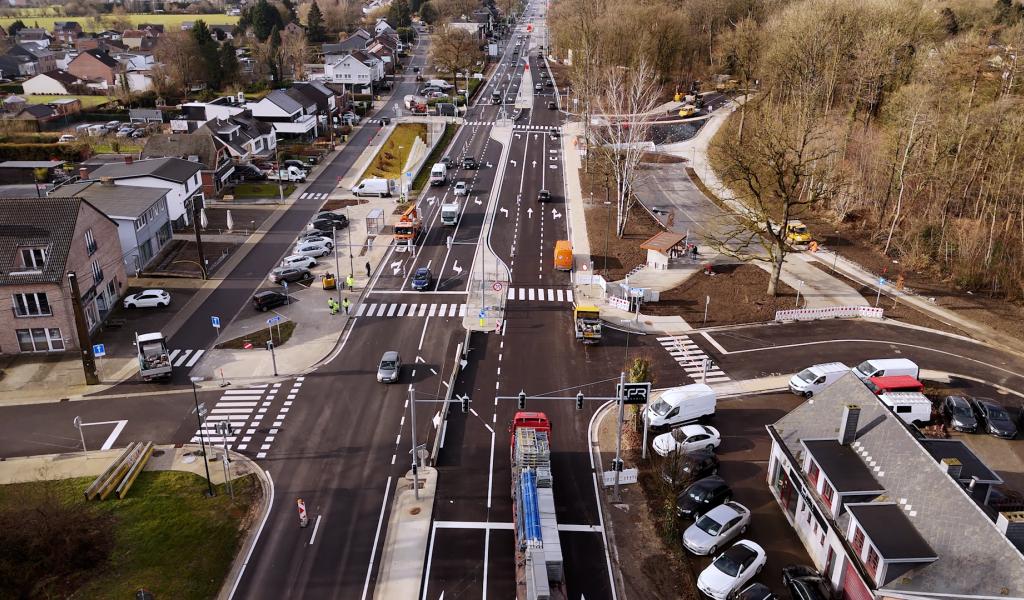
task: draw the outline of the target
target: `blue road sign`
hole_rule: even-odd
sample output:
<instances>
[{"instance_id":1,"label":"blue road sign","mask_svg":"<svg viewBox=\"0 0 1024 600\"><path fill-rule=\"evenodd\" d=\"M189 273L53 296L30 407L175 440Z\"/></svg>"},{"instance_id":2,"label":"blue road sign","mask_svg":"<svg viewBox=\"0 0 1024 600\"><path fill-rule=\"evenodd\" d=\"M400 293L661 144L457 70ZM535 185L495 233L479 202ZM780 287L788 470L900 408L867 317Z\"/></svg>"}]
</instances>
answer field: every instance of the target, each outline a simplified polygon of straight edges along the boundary
<instances>
[{"instance_id":1,"label":"blue road sign","mask_svg":"<svg viewBox=\"0 0 1024 600\"><path fill-rule=\"evenodd\" d=\"M211 323L214 328L218 328L218 330L221 326L220 316L211 316Z\"/></svg>"},{"instance_id":2,"label":"blue road sign","mask_svg":"<svg viewBox=\"0 0 1024 600\"><path fill-rule=\"evenodd\" d=\"M105 356L105 344L96 344L92 346L93 354L96 357L101 357Z\"/></svg>"},{"instance_id":3,"label":"blue road sign","mask_svg":"<svg viewBox=\"0 0 1024 600\"><path fill-rule=\"evenodd\" d=\"M879 277L878 282L879 285L883 285L886 283L886 279L883 277Z\"/></svg>"},{"instance_id":4,"label":"blue road sign","mask_svg":"<svg viewBox=\"0 0 1024 600\"><path fill-rule=\"evenodd\" d=\"M268 318L266 322L267 322L268 325L273 325L280 322L281 318L280 316L273 316L275 317Z\"/></svg>"},{"instance_id":5,"label":"blue road sign","mask_svg":"<svg viewBox=\"0 0 1024 600\"><path fill-rule=\"evenodd\" d=\"M482 308L479 312L479 318L486 318L486 311L483 309Z\"/></svg>"}]
</instances>

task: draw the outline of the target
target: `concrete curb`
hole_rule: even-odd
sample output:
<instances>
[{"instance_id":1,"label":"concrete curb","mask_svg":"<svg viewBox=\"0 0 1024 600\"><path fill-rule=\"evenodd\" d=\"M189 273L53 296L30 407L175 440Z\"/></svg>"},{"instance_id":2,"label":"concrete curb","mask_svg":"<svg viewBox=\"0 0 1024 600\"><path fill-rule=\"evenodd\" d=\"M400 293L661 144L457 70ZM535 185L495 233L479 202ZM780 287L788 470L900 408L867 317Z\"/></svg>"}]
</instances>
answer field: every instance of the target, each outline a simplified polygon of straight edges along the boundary
<instances>
[{"instance_id":1,"label":"concrete curb","mask_svg":"<svg viewBox=\"0 0 1024 600\"><path fill-rule=\"evenodd\" d=\"M250 465L250 472L255 475L260 484L262 493L260 499L259 510L254 513L262 516L256 529L248 528L239 552L236 556L217 596L218 600L228 600L232 598L252 554L266 524L273 506L274 496L274 485L269 473L260 468L258 464L247 457L234 451L229 451L232 461L239 461Z\"/></svg>"},{"instance_id":2,"label":"concrete curb","mask_svg":"<svg viewBox=\"0 0 1024 600\"><path fill-rule=\"evenodd\" d=\"M389 518L373 598L396 598L414 599L419 597L425 573L425 565L432 528L432 516L438 475L437 470L431 467L421 467L419 471L421 484L420 499L416 501L413 486L413 478L411 470L397 482L395 496Z\"/></svg>"}]
</instances>

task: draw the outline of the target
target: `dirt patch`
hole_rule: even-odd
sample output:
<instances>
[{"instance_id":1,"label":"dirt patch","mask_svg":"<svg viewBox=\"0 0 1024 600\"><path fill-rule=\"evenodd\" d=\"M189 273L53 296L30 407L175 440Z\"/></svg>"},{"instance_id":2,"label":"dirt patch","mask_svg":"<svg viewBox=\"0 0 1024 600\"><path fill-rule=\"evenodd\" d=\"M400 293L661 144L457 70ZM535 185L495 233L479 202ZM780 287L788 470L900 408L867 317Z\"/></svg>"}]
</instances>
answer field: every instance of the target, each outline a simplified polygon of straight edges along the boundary
<instances>
[{"instance_id":1,"label":"dirt patch","mask_svg":"<svg viewBox=\"0 0 1024 600\"><path fill-rule=\"evenodd\" d=\"M143 273L148 276L201 277L198 248L195 242L176 239L166 245L157 261L149 268ZM212 242L203 242L204 256L208 265L208 274L213 275L226 261L229 256L238 248L239 244Z\"/></svg>"},{"instance_id":2,"label":"dirt patch","mask_svg":"<svg viewBox=\"0 0 1024 600\"><path fill-rule=\"evenodd\" d=\"M320 211L331 211L352 206L368 203L370 201L363 199L330 199L323 204Z\"/></svg>"},{"instance_id":3,"label":"dirt patch","mask_svg":"<svg viewBox=\"0 0 1024 600\"><path fill-rule=\"evenodd\" d=\"M661 293L659 302L644 305L642 312L652 315L678 315L694 326L704 325L705 298L710 297L706 326L715 326L770 321L774 319L775 311L795 308L796 302L796 290L779 281L778 296L772 298L765 295L770 274L754 264L717 265L711 277L699 272L679 286Z\"/></svg>"},{"instance_id":4,"label":"dirt patch","mask_svg":"<svg viewBox=\"0 0 1024 600\"><path fill-rule=\"evenodd\" d=\"M686 158L675 156L670 154L646 152L641 155L640 161L644 163L671 164L683 163L688 162Z\"/></svg>"},{"instance_id":5,"label":"dirt patch","mask_svg":"<svg viewBox=\"0 0 1024 600\"><path fill-rule=\"evenodd\" d=\"M293 333L296 326L295 322L291 321L285 321L272 328L260 329L248 334L226 341L216 345L216 349L245 349L248 344L250 348L261 349L266 349L267 342L270 341L272 336L275 347L280 347L287 343Z\"/></svg>"},{"instance_id":6,"label":"dirt patch","mask_svg":"<svg viewBox=\"0 0 1024 600\"><path fill-rule=\"evenodd\" d=\"M614 206L605 206L602 198L599 202L596 198L592 201L584 200L584 210L594 272L611 281L621 280L635 267L645 263L647 259L647 251L640 248L640 244L664 230L640 207L636 204L630 209L625 232L621 238L614 236Z\"/></svg>"}]
</instances>

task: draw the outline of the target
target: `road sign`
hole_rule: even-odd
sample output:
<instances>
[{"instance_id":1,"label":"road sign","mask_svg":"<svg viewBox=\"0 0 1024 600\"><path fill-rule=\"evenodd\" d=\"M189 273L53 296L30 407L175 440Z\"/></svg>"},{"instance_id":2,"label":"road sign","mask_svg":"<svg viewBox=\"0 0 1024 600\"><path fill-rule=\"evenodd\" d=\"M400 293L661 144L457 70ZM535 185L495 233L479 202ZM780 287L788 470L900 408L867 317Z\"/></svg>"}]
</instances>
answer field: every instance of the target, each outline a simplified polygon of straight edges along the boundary
<instances>
[{"instance_id":1,"label":"road sign","mask_svg":"<svg viewBox=\"0 0 1024 600\"><path fill-rule=\"evenodd\" d=\"M198 406L198 412L200 417L204 417L207 413L206 406L205 408L205 403L199 403Z\"/></svg>"},{"instance_id":2,"label":"road sign","mask_svg":"<svg viewBox=\"0 0 1024 600\"><path fill-rule=\"evenodd\" d=\"M286 280L282 280L281 284L286 291L288 287L288 283Z\"/></svg>"},{"instance_id":3,"label":"road sign","mask_svg":"<svg viewBox=\"0 0 1024 600\"><path fill-rule=\"evenodd\" d=\"M879 285L883 285L886 283L886 279L883 277L879 277L878 282Z\"/></svg>"},{"instance_id":4,"label":"road sign","mask_svg":"<svg viewBox=\"0 0 1024 600\"><path fill-rule=\"evenodd\" d=\"M213 327L219 329L221 326L221 321L219 316L211 316L211 323Z\"/></svg>"},{"instance_id":5,"label":"road sign","mask_svg":"<svg viewBox=\"0 0 1024 600\"><path fill-rule=\"evenodd\" d=\"M482 308L479 312L479 317L480 319L484 319L486 316L486 311L483 309Z\"/></svg>"},{"instance_id":6,"label":"road sign","mask_svg":"<svg viewBox=\"0 0 1024 600\"><path fill-rule=\"evenodd\" d=\"M624 484L637 483L638 479L638 469L634 468L629 469L624 469L620 472L619 479L619 484ZM608 487L613 486L615 482L615 471L603 471L603 486Z\"/></svg>"},{"instance_id":7,"label":"road sign","mask_svg":"<svg viewBox=\"0 0 1024 600\"><path fill-rule=\"evenodd\" d=\"M626 383L622 385L621 389L617 389L617 395L623 399L624 404L646 404L649 398L651 386L651 382L644 382L640 383Z\"/></svg>"},{"instance_id":8,"label":"road sign","mask_svg":"<svg viewBox=\"0 0 1024 600\"><path fill-rule=\"evenodd\" d=\"M280 316L273 316L275 317L268 318L266 322L267 322L268 325L273 325L278 323L282 320Z\"/></svg>"},{"instance_id":9,"label":"road sign","mask_svg":"<svg viewBox=\"0 0 1024 600\"><path fill-rule=\"evenodd\" d=\"M105 356L105 344L96 344L92 346L93 355L96 357L101 357Z\"/></svg>"},{"instance_id":10,"label":"road sign","mask_svg":"<svg viewBox=\"0 0 1024 600\"><path fill-rule=\"evenodd\" d=\"M501 291L503 287L501 282L494 282L493 286L492 284L492 288L495 292L499 292Z\"/></svg>"}]
</instances>

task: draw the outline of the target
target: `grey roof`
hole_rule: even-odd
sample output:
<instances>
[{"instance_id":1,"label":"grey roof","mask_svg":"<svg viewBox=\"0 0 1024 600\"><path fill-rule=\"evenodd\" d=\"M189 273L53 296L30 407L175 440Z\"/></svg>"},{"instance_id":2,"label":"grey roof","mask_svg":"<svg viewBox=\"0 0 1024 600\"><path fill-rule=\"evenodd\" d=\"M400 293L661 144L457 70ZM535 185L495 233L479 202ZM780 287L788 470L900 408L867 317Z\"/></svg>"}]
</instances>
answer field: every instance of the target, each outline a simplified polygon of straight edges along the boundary
<instances>
[{"instance_id":1,"label":"grey roof","mask_svg":"<svg viewBox=\"0 0 1024 600\"><path fill-rule=\"evenodd\" d=\"M13 160L0 162L0 168L49 168L56 168L63 165L64 161L55 160L43 161L21 161Z\"/></svg>"},{"instance_id":2,"label":"grey roof","mask_svg":"<svg viewBox=\"0 0 1024 600\"><path fill-rule=\"evenodd\" d=\"M299 89L293 87L285 90L285 93L297 103L301 106L303 110L312 107L315 109L316 103L316 99L308 95Z\"/></svg>"},{"instance_id":3,"label":"grey roof","mask_svg":"<svg viewBox=\"0 0 1024 600\"><path fill-rule=\"evenodd\" d=\"M107 163L91 172L90 176L95 179L103 177L111 177L115 179L150 176L178 183L185 183L198 172L202 170L202 164L195 162L171 157L169 158L156 158L134 161L130 164L120 163Z\"/></svg>"},{"instance_id":4,"label":"grey roof","mask_svg":"<svg viewBox=\"0 0 1024 600\"><path fill-rule=\"evenodd\" d=\"M304 107L300 103L295 101L285 90L273 90L265 96L265 99L273 103L289 113L294 113L302 111Z\"/></svg>"},{"instance_id":5,"label":"grey roof","mask_svg":"<svg viewBox=\"0 0 1024 600\"><path fill-rule=\"evenodd\" d=\"M76 85L81 84L84 82L78 77L63 70L58 69L40 74L41 75L49 77L65 85Z\"/></svg>"},{"instance_id":6,"label":"grey roof","mask_svg":"<svg viewBox=\"0 0 1024 600\"><path fill-rule=\"evenodd\" d=\"M922 445L938 462L945 458L957 458L961 463L962 468L959 478L961 482L970 482L973 477L977 477L980 483L988 483L1003 484L1003 479L993 471L965 444L961 440L947 439L929 439L921 440Z\"/></svg>"},{"instance_id":7,"label":"grey roof","mask_svg":"<svg viewBox=\"0 0 1024 600\"><path fill-rule=\"evenodd\" d=\"M876 503L849 504L848 509L862 527L881 557L886 560L930 561L938 558L934 551L918 532L906 515L906 511L900 508L896 503Z\"/></svg>"},{"instance_id":8,"label":"grey roof","mask_svg":"<svg viewBox=\"0 0 1024 600\"><path fill-rule=\"evenodd\" d=\"M82 53L91 55L106 66L114 69L118 68L120 63L115 59L111 57L107 51L96 49L90 49Z\"/></svg>"},{"instance_id":9,"label":"grey roof","mask_svg":"<svg viewBox=\"0 0 1024 600\"><path fill-rule=\"evenodd\" d=\"M174 157L187 160L192 156L198 157L199 162L208 170L214 170L218 167L217 147L210 132L200 129L195 132L183 134L178 133L153 135L148 138L141 154L142 158L153 158Z\"/></svg>"},{"instance_id":10,"label":"grey roof","mask_svg":"<svg viewBox=\"0 0 1024 600\"><path fill-rule=\"evenodd\" d=\"M86 181L62 186L57 191L63 196L71 196L84 199L112 219L125 218L134 220L144 213L168 193L168 189L123 185L105 185L99 182Z\"/></svg>"},{"instance_id":11,"label":"grey roof","mask_svg":"<svg viewBox=\"0 0 1024 600\"><path fill-rule=\"evenodd\" d=\"M838 493L868 493L885 491L884 489L858 455L850 446L843 445L834 439L813 440L805 439L801 441Z\"/></svg>"},{"instance_id":12,"label":"grey roof","mask_svg":"<svg viewBox=\"0 0 1024 600\"><path fill-rule=\"evenodd\" d=\"M158 109L150 109L141 108L137 109L129 109L129 119L137 119L156 120L163 121L163 113Z\"/></svg>"},{"instance_id":13,"label":"grey roof","mask_svg":"<svg viewBox=\"0 0 1024 600\"><path fill-rule=\"evenodd\" d=\"M940 558L931 563L913 568L882 587L885 592L945 595L956 597L982 596L1008 598L1024 598L1024 558L959 484L953 481L907 428L905 424L854 376L848 373L811 400L801 405L769 427L794 456L802 450L800 440L835 438L844 406L851 403L861 407L857 438L851 445L886 490L884 498L903 507L910 522Z\"/></svg>"},{"instance_id":14,"label":"grey roof","mask_svg":"<svg viewBox=\"0 0 1024 600\"><path fill-rule=\"evenodd\" d=\"M50 198L27 197L23 198L0 198L0 285L48 283L56 283L62 280L82 201L78 199L62 197ZM21 271L18 248L26 245L47 247L47 261L39 274L14 275L10 273Z\"/></svg>"}]
</instances>

